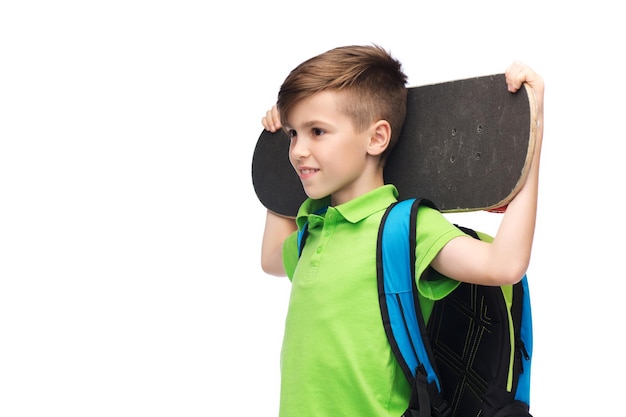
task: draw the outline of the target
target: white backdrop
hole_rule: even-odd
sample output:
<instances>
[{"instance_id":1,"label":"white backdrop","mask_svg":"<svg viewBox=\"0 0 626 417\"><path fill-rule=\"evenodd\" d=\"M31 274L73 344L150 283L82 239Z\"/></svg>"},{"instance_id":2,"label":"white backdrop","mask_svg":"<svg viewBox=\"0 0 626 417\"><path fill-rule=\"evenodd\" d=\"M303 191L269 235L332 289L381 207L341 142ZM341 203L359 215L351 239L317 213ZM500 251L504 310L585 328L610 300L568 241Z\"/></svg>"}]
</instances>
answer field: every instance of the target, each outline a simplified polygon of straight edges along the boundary
<instances>
[{"instance_id":1,"label":"white backdrop","mask_svg":"<svg viewBox=\"0 0 626 417\"><path fill-rule=\"evenodd\" d=\"M260 118L273 102L283 78L300 61L338 45L379 43L402 61L412 86L501 72L516 58L531 64L546 80L545 127L538 226L529 276L535 325L531 410L536 417L562 415L613 415L619 387L602 378L625 373L616 343L624 315L618 285L624 280L621 208L624 174L621 154L626 130L621 126L625 34L615 1L569 2L562 9L544 2L457 1L425 2L374 1L261 2L127 1L4 2L0 7L0 416L216 416L250 412L262 416L276 416L279 384L279 356L289 285L286 279L263 275L258 262L265 211L255 197L250 178L252 150L261 131ZM494 233L500 215L477 213L464 215L458 222Z\"/></svg>"}]
</instances>

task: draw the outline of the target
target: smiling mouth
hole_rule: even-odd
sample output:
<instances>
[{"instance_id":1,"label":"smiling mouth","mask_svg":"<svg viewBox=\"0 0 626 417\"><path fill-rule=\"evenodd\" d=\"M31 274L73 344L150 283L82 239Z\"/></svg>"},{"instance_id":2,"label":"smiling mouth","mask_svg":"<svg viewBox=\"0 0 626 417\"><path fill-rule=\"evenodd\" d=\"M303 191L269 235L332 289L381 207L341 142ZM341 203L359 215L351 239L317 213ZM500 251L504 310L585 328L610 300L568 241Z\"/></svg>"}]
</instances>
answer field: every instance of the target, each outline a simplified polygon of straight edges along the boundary
<instances>
[{"instance_id":1,"label":"smiling mouth","mask_svg":"<svg viewBox=\"0 0 626 417\"><path fill-rule=\"evenodd\" d=\"M307 180L312 177L318 172L320 171L319 169L311 168L301 168L298 170L300 179L303 181Z\"/></svg>"}]
</instances>

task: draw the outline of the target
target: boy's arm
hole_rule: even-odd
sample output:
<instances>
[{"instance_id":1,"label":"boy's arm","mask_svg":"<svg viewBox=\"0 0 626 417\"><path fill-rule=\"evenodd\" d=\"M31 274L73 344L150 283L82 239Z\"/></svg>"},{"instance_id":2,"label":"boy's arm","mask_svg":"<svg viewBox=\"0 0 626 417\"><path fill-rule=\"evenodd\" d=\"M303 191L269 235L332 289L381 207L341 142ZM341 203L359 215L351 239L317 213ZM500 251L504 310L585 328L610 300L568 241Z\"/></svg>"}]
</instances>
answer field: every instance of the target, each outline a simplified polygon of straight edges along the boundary
<instances>
[{"instance_id":1,"label":"boy's arm","mask_svg":"<svg viewBox=\"0 0 626 417\"><path fill-rule=\"evenodd\" d=\"M267 212L261 252L261 264L263 271L271 275L280 276L286 276L283 264L282 253L283 244L286 238L297 229L297 227L294 219L280 216L268 210Z\"/></svg>"},{"instance_id":2,"label":"boy's arm","mask_svg":"<svg viewBox=\"0 0 626 417\"><path fill-rule=\"evenodd\" d=\"M524 83L528 84L534 93L536 105L536 138L534 154L527 178L522 188L508 206L493 242L489 244L470 238L459 237L451 240L440 252L431 265L441 273L456 280L487 285L503 285L517 283L526 272L529 264L536 220L540 156L543 133L543 109L544 83L541 77L528 66L516 61L505 72L509 91L514 92L522 88Z\"/></svg>"}]
</instances>

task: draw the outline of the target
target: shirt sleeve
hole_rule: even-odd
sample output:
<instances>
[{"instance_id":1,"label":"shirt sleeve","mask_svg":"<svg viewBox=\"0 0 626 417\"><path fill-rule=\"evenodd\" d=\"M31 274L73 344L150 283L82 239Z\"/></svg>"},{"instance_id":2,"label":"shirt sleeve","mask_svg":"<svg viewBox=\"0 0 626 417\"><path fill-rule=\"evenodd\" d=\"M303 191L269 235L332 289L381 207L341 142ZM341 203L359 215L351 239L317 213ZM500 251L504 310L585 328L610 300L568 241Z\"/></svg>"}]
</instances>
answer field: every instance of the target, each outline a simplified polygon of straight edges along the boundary
<instances>
[{"instance_id":1,"label":"shirt sleeve","mask_svg":"<svg viewBox=\"0 0 626 417\"><path fill-rule=\"evenodd\" d=\"M430 267L430 264L444 246L451 240L459 236L465 235L464 233L454 225L438 211L426 206L420 206L418 210L416 230L416 260L415 271L417 288L422 296L427 299L433 300L437 300L446 296L458 286L459 282L438 273Z\"/></svg>"},{"instance_id":2,"label":"shirt sleeve","mask_svg":"<svg viewBox=\"0 0 626 417\"><path fill-rule=\"evenodd\" d=\"M282 253L283 257L283 266L285 270L287 276L291 281L294 275L295 269L298 262L298 257L297 237L298 233L297 231L293 233L284 241Z\"/></svg>"}]
</instances>

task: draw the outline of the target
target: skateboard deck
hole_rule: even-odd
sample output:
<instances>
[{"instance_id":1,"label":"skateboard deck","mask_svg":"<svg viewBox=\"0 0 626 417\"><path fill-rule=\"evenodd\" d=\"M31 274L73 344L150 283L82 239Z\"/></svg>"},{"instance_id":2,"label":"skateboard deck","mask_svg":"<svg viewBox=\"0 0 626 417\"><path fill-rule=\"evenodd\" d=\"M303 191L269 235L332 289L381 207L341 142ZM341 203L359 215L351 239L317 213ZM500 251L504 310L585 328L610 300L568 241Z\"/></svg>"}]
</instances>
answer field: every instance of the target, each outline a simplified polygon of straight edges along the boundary
<instances>
[{"instance_id":1,"label":"skateboard deck","mask_svg":"<svg viewBox=\"0 0 626 417\"><path fill-rule=\"evenodd\" d=\"M515 94L507 90L504 74L484 76L408 88L407 115L400 137L385 166L384 174L385 182L394 184L399 192L399 198L423 197L432 200L442 212L460 212L498 209L507 205L524 183L531 163L534 147L536 121L534 96L531 89L525 85ZM263 130L257 142L252 159L252 180L258 199L269 210L285 217L295 217L300 205L306 198L301 183L288 159L289 139L283 130L273 133Z\"/></svg>"}]
</instances>

